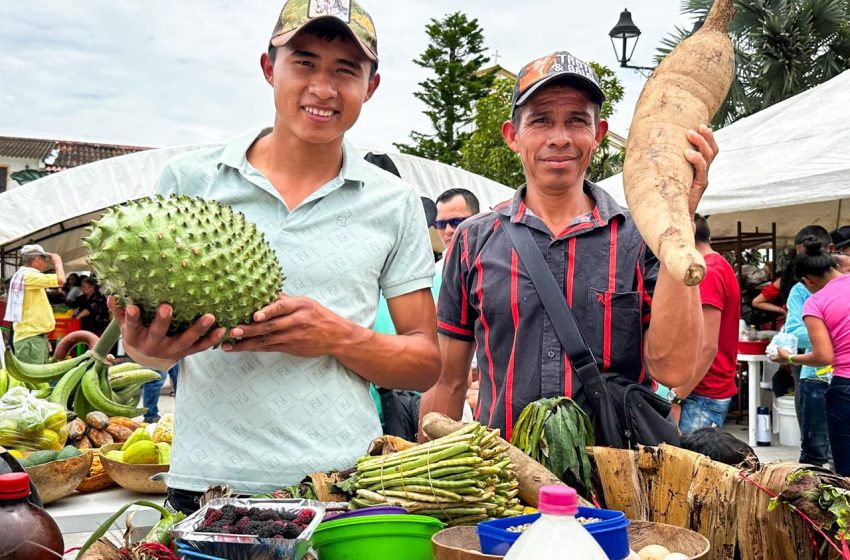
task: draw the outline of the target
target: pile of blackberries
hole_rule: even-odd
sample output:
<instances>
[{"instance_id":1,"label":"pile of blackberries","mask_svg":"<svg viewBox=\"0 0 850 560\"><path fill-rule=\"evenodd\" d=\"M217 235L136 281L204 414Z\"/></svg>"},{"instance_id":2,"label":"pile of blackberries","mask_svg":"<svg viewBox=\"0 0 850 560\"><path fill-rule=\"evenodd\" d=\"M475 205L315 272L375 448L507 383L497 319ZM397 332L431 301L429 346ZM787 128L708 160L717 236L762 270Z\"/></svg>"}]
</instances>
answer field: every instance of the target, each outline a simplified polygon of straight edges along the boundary
<instances>
[{"instance_id":1,"label":"pile of blackberries","mask_svg":"<svg viewBox=\"0 0 850 560\"><path fill-rule=\"evenodd\" d=\"M228 504L219 509L211 508L207 510L203 522L196 530L201 532L229 534L252 535L264 538L283 538L290 539L297 538L301 533L314 518L314 511L307 509L297 511L252 507L238 507Z\"/></svg>"}]
</instances>

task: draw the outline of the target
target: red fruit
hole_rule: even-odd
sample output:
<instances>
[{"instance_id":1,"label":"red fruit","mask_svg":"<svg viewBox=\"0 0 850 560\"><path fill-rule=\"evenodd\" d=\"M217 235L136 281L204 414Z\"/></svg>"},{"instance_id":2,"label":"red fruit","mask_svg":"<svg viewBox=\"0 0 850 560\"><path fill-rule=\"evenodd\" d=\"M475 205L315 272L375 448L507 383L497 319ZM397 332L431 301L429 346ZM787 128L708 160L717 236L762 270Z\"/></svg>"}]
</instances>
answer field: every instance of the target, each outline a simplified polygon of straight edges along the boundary
<instances>
[{"instance_id":1,"label":"red fruit","mask_svg":"<svg viewBox=\"0 0 850 560\"><path fill-rule=\"evenodd\" d=\"M248 526L251 522L251 520L247 515L240 518L233 526L233 530L239 533L243 533Z\"/></svg>"},{"instance_id":2,"label":"red fruit","mask_svg":"<svg viewBox=\"0 0 850 560\"><path fill-rule=\"evenodd\" d=\"M220 520L223 516L222 512L217 509L210 509L206 511L204 519L202 523L202 528L206 528Z\"/></svg>"},{"instance_id":3,"label":"red fruit","mask_svg":"<svg viewBox=\"0 0 850 560\"><path fill-rule=\"evenodd\" d=\"M293 523L300 525L307 525L313 520L314 516L314 511L306 509L300 511L293 521Z\"/></svg>"}]
</instances>

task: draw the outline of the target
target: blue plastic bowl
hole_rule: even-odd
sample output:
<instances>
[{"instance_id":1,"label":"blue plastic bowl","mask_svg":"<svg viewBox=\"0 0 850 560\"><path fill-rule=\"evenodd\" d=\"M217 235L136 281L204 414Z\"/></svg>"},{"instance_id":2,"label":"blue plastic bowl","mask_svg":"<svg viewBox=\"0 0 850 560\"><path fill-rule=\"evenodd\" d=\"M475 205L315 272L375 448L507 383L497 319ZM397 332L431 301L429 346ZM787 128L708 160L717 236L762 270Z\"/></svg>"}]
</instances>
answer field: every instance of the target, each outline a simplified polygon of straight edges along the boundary
<instances>
[{"instance_id":1,"label":"blue plastic bowl","mask_svg":"<svg viewBox=\"0 0 850 560\"><path fill-rule=\"evenodd\" d=\"M629 523L623 512L618 511L585 507L579 507L577 517L597 518L601 521L583 525L595 539L611 560L622 560L630 554L627 528ZM505 555L512 545L522 533L508 531L507 528L534 522L539 518L540 513L525 515L482 522L476 525L482 552L486 554L497 555Z\"/></svg>"}]
</instances>

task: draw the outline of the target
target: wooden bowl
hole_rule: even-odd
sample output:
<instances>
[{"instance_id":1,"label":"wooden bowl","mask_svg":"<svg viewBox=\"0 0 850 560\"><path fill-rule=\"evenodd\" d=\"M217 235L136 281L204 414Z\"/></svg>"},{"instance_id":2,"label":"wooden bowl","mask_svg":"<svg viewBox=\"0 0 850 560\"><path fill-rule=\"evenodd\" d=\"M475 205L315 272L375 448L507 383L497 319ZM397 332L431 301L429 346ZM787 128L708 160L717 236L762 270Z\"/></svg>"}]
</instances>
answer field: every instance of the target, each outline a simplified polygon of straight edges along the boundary
<instances>
[{"instance_id":1,"label":"wooden bowl","mask_svg":"<svg viewBox=\"0 0 850 560\"><path fill-rule=\"evenodd\" d=\"M481 552L476 526L458 526L448 528L438 532L432 538L435 560L495 560L503 558L502 556L488 555Z\"/></svg>"},{"instance_id":2,"label":"wooden bowl","mask_svg":"<svg viewBox=\"0 0 850 560\"><path fill-rule=\"evenodd\" d=\"M122 443L114 443L101 447L101 462L106 473L121 487L142 493L165 494L167 490L165 481L154 481L149 478L156 474L168 472L170 465L148 464L130 464L110 459L105 455L110 451L120 450Z\"/></svg>"},{"instance_id":3,"label":"wooden bowl","mask_svg":"<svg viewBox=\"0 0 850 560\"><path fill-rule=\"evenodd\" d=\"M92 460L92 465L87 475L76 489L79 493L92 492L101 490L117 485L106 472L103 467L100 459L99 450L92 450L93 459Z\"/></svg>"},{"instance_id":4,"label":"wooden bowl","mask_svg":"<svg viewBox=\"0 0 850 560\"><path fill-rule=\"evenodd\" d=\"M710 547L709 541L703 536L691 530L664 524L642 521L631 521L628 528L630 548L636 552L650 544L659 544L667 548L672 552L680 552L689 556L690 560L695 560L707 557ZM481 552L476 526L460 526L445 529L435 534L432 539L436 560L499 560L503 556L488 555Z\"/></svg>"},{"instance_id":5,"label":"wooden bowl","mask_svg":"<svg viewBox=\"0 0 850 560\"><path fill-rule=\"evenodd\" d=\"M628 527L630 548L636 552L640 551L644 547L651 544L660 544L672 552L678 552L688 555L689 559L694 560L707 557L710 549L710 542L703 535L690 530L666 524L643 521L632 521Z\"/></svg>"},{"instance_id":6,"label":"wooden bowl","mask_svg":"<svg viewBox=\"0 0 850 560\"><path fill-rule=\"evenodd\" d=\"M28 474L38 490L41 500L45 504L55 501L72 493L88 473L92 462L93 452L87 451L76 457L51 462L26 468Z\"/></svg>"}]
</instances>

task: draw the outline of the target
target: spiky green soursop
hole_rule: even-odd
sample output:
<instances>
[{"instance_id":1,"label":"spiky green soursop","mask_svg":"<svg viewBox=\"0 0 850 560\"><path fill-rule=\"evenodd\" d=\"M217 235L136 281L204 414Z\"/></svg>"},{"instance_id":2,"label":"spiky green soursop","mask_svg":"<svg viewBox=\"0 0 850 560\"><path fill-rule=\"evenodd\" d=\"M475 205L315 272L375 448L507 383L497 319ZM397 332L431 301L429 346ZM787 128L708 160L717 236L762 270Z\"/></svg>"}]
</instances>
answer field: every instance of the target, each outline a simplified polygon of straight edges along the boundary
<instances>
[{"instance_id":1,"label":"spiky green soursop","mask_svg":"<svg viewBox=\"0 0 850 560\"><path fill-rule=\"evenodd\" d=\"M157 196L112 207L98 220L92 223L90 235L84 242L90 253L89 261L108 293L115 294L121 303L141 306L144 324L151 324L158 304L167 302L173 306L172 333L181 331L205 313L214 313L217 326L232 327L236 325L250 323L254 312L276 299L284 280L278 259L261 232L240 213L214 201L184 196L163 197Z\"/></svg>"}]
</instances>

